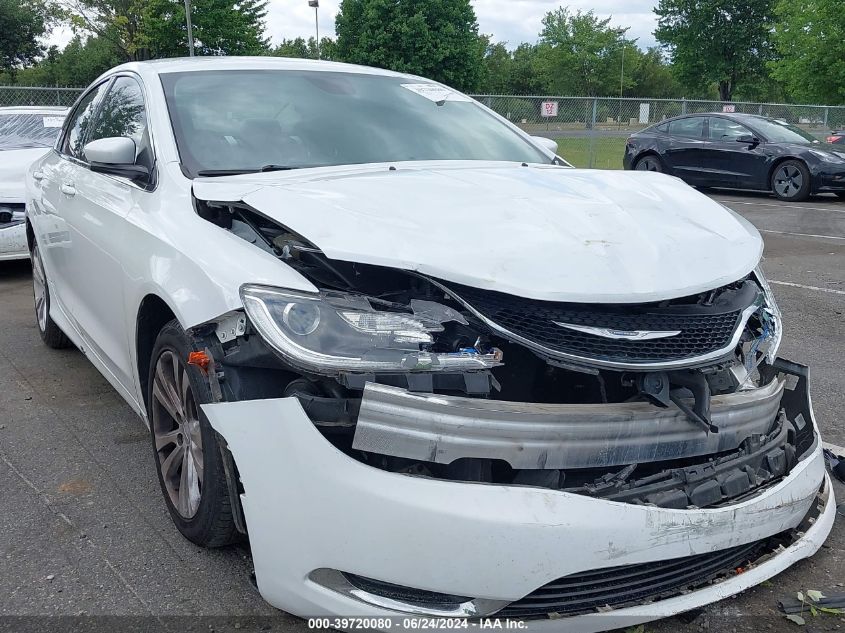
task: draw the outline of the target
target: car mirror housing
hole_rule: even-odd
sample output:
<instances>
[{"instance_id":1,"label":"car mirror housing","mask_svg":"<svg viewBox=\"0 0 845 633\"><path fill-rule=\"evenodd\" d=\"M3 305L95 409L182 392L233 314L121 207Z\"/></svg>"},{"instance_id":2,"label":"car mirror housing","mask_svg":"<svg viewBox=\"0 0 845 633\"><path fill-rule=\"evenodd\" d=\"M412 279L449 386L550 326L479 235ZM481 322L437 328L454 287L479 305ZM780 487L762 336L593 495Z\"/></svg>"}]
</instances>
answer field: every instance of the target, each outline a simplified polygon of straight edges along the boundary
<instances>
[{"instance_id":1,"label":"car mirror housing","mask_svg":"<svg viewBox=\"0 0 845 633\"><path fill-rule=\"evenodd\" d=\"M84 148L84 156L92 163L119 165L134 165L136 157L136 148L135 143L131 138L125 137L108 137L95 140L86 144Z\"/></svg>"},{"instance_id":2,"label":"car mirror housing","mask_svg":"<svg viewBox=\"0 0 845 633\"><path fill-rule=\"evenodd\" d=\"M750 135L743 135L736 138L736 142L751 145L755 145L760 143L760 139L754 136Z\"/></svg>"},{"instance_id":3,"label":"car mirror housing","mask_svg":"<svg viewBox=\"0 0 845 633\"><path fill-rule=\"evenodd\" d=\"M91 141L84 146L84 153L89 162L91 171L125 177L135 181L145 181L149 179L150 172L147 167L135 164L136 154L135 142L129 137L109 137Z\"/></svg>"},{"instance_id":4,"label":"car mirror housing","mask_svg":"<svg viewBox=\"0 0 845 633\"><path fill-rule=\"evenodd\" d=\"M556 141L552 139L546 137L538 136L531 136L532 140L537 144L542 147L556 154L557 154L558 150L558 145Z\"/></svg>"}]
</instances>

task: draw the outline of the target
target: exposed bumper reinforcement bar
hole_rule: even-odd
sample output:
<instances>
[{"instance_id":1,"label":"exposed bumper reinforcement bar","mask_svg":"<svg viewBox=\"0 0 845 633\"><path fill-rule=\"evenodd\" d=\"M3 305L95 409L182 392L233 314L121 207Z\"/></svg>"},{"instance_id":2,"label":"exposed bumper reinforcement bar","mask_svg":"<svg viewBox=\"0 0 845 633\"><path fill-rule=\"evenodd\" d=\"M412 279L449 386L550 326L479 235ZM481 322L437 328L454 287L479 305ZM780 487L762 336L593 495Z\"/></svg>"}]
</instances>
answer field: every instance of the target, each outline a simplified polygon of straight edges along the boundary
<instances>
[{"instance_id":1,"label":"exposed bumper reinforcement bar","mask_svg":"<svg viewBox=\"0 0 845 633\"><path fill-rule=\"evenodd\" d=\"M784 377L779 375L762 388L713 397L711 404L712 423L719 428L719 433L706 433L676 408L660 409L648 403L573 404L533 404L414 393L394 387L370 383L365 387L352 448L373 453L446 464L461 458L500 459L519 469L562 469L606 467L700 456L734 450L751 435L768 433L780 407L784 389Z\"/></svg>"}]
</instances>

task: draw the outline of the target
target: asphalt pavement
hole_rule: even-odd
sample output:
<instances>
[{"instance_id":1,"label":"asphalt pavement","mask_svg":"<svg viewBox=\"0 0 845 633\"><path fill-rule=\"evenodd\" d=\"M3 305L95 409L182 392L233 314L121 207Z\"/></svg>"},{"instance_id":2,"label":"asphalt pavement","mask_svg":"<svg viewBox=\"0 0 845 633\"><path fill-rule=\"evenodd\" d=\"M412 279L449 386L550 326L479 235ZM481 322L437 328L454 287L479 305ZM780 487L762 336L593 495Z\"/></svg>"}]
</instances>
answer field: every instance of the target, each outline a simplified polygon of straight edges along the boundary
<instances>
[{"instance_id":1,"label":"asphalt pavement","mask_svg":"<svg viewBox=\"0 0 845 633\"><path fill-rule=\"evenodd\" d=\"M86 630L307 631L306 622L273 609L262 600L253 583L251 559L246 544L212 551L198 548L181 537L171 523L158 487L146 428L82 354L75 350L51 351L40 343L33 316L29 263L0 264L0 482L0 631ZM812 366L811 384L816 416L827 441L845 446L845 373L842 368L845 351L845 202L827 197L789 206L762 194L719 192L712 196L750 220L762 231L766 245L764 266L787 322L781 356ZM800 630L776 612L777 598L810 589L845 592L845 517L840 517L828 542L816 556L798 564L766 584L692 614L647 625L637 632L748 631ZM845 630L845 616L825 615L808 619L807 630ZM845 486L836 485L837 495L845 502Z\"/></svg>"}]
</instances>

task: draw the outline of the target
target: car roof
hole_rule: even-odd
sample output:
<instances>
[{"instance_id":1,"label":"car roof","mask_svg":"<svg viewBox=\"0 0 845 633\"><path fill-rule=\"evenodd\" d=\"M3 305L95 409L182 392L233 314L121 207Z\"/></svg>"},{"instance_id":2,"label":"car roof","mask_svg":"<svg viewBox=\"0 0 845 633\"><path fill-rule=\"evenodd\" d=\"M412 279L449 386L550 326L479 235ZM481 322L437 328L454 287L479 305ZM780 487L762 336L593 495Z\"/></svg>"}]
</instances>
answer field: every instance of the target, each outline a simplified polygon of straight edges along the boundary
<instances>
[{"instance_id":1,"label":"car roof","mask_svg":"<svg viewBox=\"0 0 845 633\"><path fill-rule=\"evenodd\" d=\"M67 112L69 108L62 106L8 106L6 107L0 107L0 114L63 114Z\"/></svg>"},{"instance_id":2,"label":"car roof","mask_svg":"<svg viewBox=\"0 0 845 633\"><path fill-rule=\"evenodd\" d=\"M268 56L241 57L235 56L204 56L200 57L169 58L123 64L108 71L103 76L109 75L122 71L134 71L141 75L160 75L169 73L220 70L303 70L377 75L399 77L412 77L412 75L372 67L328 61Z\"/></svg>"}]
</instances>

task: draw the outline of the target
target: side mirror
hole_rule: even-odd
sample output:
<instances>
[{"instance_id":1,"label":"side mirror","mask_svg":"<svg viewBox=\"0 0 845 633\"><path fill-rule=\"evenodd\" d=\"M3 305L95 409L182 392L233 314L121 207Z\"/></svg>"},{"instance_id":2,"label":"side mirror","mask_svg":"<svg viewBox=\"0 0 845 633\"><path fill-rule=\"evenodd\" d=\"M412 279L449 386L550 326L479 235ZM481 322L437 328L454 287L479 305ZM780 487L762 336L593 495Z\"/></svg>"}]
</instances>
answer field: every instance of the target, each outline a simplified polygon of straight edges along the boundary
<instances>
[{"instance_id":1,"label":"side mirror","mask_svg":"<svg viewBox=\"0 0 845 633\"><path fill-rule=\"evenodd\" d=\"M124 177L134 180L145 180L149 178L149 171L147 167L135 164L136 154L135 142L127 137L108 137L95 140L86 144L84 148L84 154L90 165L90 169L95 172L110 174Z\"/></svg>"},{"instance_id":2,"label":"side mirror","mask_svg":"<svg viewBox=\"0 0 845 633\"><path fill-rule=\"evenodd\" d=\"M751 145L756 145L760 143L760 139L754 136L750 135L743 135L736 138L736 142Z\"/></svg>"},{"instance_id":3,"label":"side mirror","mask_svg":"<svg viewBox=\"0 0 845 633\"><path fill-rule=\"evenodd\" d=\"M558 150L558 145L556 141L552 139L546 137L538 136L531 136L532 140L539 145L543 147L556 154L557 154Z\"/></svg>"}]
</instances>

